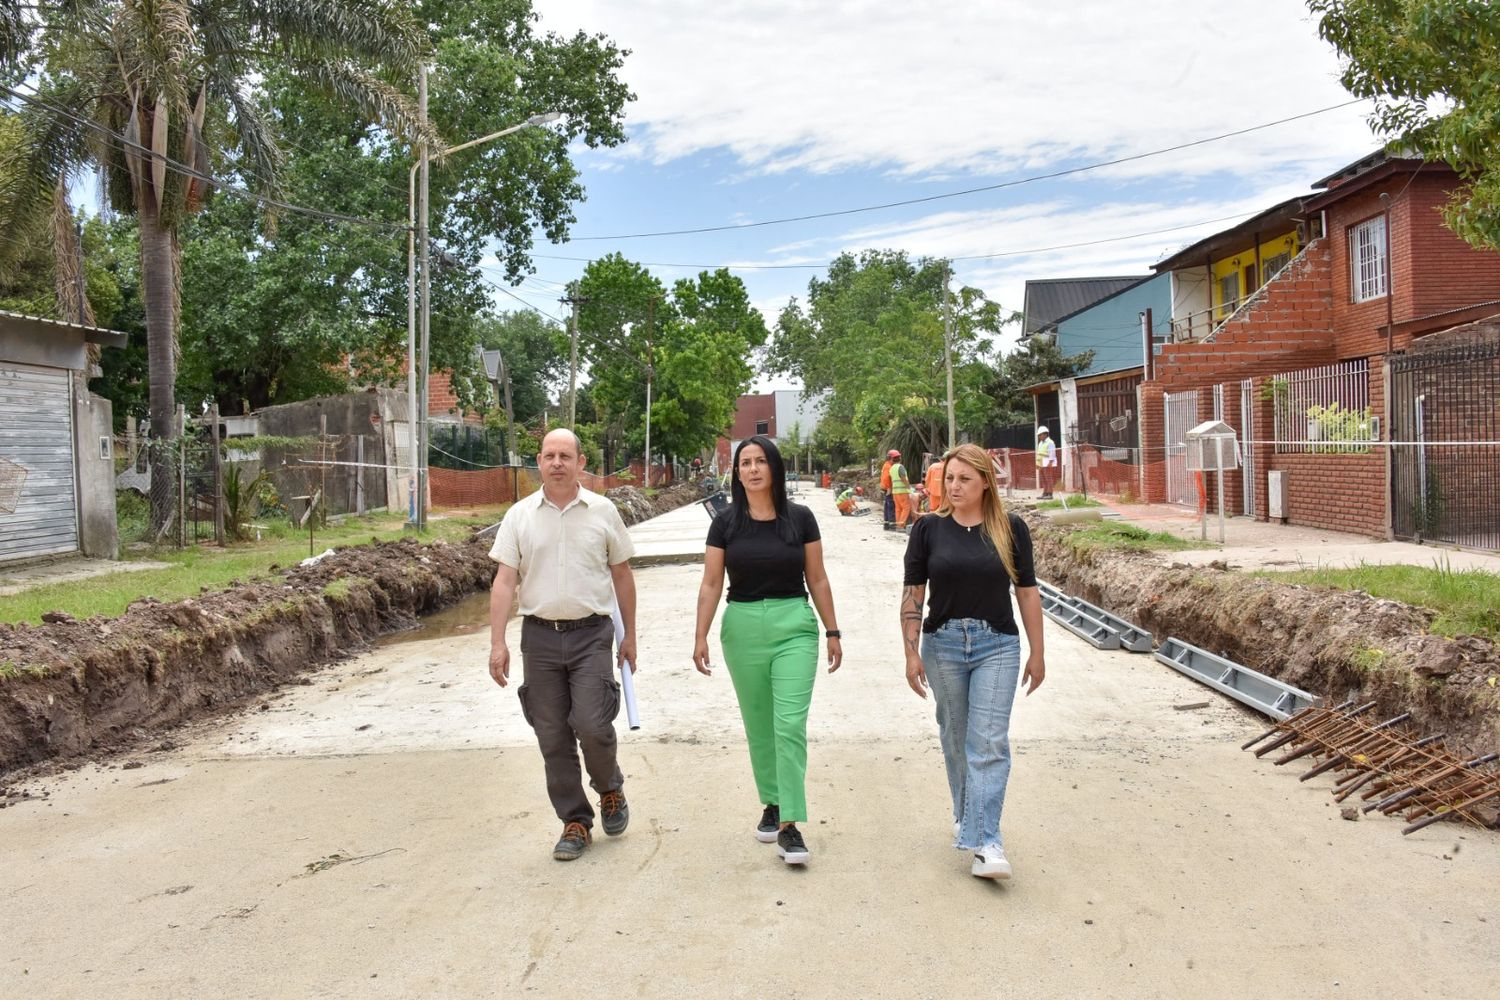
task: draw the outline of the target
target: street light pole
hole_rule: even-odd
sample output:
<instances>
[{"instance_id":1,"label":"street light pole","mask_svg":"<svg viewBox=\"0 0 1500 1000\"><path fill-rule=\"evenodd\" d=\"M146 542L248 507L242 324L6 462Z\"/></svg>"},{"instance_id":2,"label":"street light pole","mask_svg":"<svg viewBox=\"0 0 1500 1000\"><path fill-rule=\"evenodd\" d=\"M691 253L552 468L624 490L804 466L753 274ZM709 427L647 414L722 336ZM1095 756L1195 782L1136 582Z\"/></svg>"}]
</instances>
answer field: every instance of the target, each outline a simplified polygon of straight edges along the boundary
<instances>
[{"instance_id":1,"label":"street light pole","mask_svg":"<svg viewBox=\"0 0 1500 1000\"><path fill-rule=\"evenodd\" d=\"M419 159L409 173L407 244L408 353L407 358L409 454L410 471L408 482L408 513L407 528L416 529L420 526L417 498L419 432L419 412L416 322L416 271L415 258L416 222L416 177L419 164L425 159L426 141L419 141ZM425 64L419 70L418 90L419 108L422 120L426 121L427 107L427 72Z\"/></svg>"},{"instance_id":2,"label":"street light pole","mask_svg":"<svg viewBox=\"0 0 1500 1000\"><path fill-rule=\"evenodd\" d=\"M408 203L408 393L412 479L412 495L408 525L419 530L425 528L428 432L427 407L430 342L430 253L429 227L430 209L429 187L431 158L427 142L418 140L418 159L409 170ZM544 125L560 118L562 113L553 111L534 115L523 122L447 149L436 156L439 160L458 152L504 137L527 127ZM419 68L418 97L421 121L427 121L428 97L426 65ZM420 263L421 306L419 326L417 305L418 259ZM419 173L421 178L419 211L418 186Z\"/></svg>"},{"instance_id":3,"label":"street light pole","mask_svg":"<svg viewBox=\"0 0 1500 1000\"><path fill-rule=\"evenodd\" d=\"M952 448L956 443L956 429L952 356L952 321L949 291L950 266L945 262L944 281L944 346L946 377L948 432L948 447Z\"/></svg>"}]
</instances>

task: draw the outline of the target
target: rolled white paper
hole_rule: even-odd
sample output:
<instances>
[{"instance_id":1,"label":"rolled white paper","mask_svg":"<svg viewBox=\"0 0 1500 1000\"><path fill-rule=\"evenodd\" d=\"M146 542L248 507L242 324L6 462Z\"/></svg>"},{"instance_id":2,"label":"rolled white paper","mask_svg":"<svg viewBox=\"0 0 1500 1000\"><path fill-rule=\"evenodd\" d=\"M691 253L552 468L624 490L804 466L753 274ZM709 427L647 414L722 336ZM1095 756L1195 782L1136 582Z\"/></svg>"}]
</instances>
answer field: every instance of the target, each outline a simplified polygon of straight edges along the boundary
<instances>
[{"instance_id":1,"label":"rolled white paper","mask_svg":"<svg viewBox=\"0 0 1500 1000\"><path fill-rule=\"evenodd\" d=\"M638 730L640 726L638 707L633 684L633 666L628 660L623 662L621 669L621 684L626 710L630 730ZM617 600L612 611L616 648L622 643L625 632L624 624Z\"/></svg>"}]
</instances>

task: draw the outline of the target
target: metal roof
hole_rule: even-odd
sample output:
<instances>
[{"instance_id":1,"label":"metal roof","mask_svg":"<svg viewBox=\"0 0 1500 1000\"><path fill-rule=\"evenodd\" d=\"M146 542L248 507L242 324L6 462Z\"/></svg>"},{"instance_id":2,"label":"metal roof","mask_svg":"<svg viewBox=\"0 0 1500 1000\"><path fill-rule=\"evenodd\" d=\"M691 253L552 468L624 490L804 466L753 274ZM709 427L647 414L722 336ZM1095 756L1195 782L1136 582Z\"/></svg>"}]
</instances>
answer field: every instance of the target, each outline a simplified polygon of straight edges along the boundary
<instances>
[{"instance_id":1,"label":"metal roof","mask_svg":"<svg viewBox=\"0 0 1500 1000\"><path fill-rule=\"evenodd\" d=\"M1062 318L1071 315L1142 281L1152 275L1094 277L1029 280L1025 284L1022 337L1028 336L1051 325Z\"/></svg>"},{"instance_id":2,"label":"metal roof","mask_svg":"<svg viewBox=\"0 0 1500 1000\"><path fill-rule=\"evenodd\" d=\"M103 346L124 348L127 342L127 334L110 329L31 315L7 310L0 309L0 319L19 321L23 324L40 324L45 326L58 327L78 330L83 332L85 342Z\"/></svg>"},{"instance_id":3,"label":"metal roof","mask_svg":"<svg viewBox=\"0 0 1500 1000\"><path fill-rule=\"evenodd\" d=\"M1230 228L1221 231L1194 243L1153 265L1153 270L1159 273L1195 266L1205 266L1216 259L1254 247L1257 236L1266 237L1293 226L1304 217L1306 203L1309 196L1298 196L1271 207Z\"/></svg>"}]
</instances>

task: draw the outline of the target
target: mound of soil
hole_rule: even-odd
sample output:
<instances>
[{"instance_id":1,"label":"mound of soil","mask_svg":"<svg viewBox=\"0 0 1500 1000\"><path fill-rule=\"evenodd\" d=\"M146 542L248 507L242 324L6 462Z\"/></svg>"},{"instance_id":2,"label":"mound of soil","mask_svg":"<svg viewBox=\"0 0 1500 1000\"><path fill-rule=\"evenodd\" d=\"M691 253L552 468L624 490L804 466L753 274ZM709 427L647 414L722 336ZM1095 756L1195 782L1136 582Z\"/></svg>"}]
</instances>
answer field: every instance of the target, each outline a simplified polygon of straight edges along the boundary
<instances>
[{"instance_id":1,"label":"mound of soil","mask_svg":"<svg viewBox=\"0 0 1500 1000\"><path fill-rule=\"evenodd\" d=\"M12 665L11 675L0 679L0 773L48 760L81 757L135 745L161 729L226 709L328 662L362 651L380 636L415 626L419 619L490 585L495 566L488 556L489 539L475 539L462 544L424 543L409 539L341 549L311 565L284 570L275 577L167 604L143 597L117 617L96 616L82 622L62 613L47 614L41 626L0 624L0 664ZM700 498L695 487L678 485L649 497L629 487L608 491L626 522L632 524Z\"/></svg>"},{"instance_id":2,"label":"mound of soil","mask_svg":"<svg viewBox=\"0 0 1500 1000\"><path fill-rule=\"evenodd\" d=\"M1493 641L1472 635L1450 639L1428 633L1432 612L1356 591L1339 591L1283 583L1218 567L1188 567L1152 554L1076 550L1064 541L1069 528L1052 525L1041 515L1031 514L1038 575L1063 590L1102 607L1153 633L1158 642L1172 636L1338 703L1351 698L1378 702L1377 711L1387 718L1410 711L1413 724L1425 733L1445 733L1448 746L1478 754L1500 750L1500 691L1493 683L1500 670L1500 652Z\"/></svg>"}]
</instances>

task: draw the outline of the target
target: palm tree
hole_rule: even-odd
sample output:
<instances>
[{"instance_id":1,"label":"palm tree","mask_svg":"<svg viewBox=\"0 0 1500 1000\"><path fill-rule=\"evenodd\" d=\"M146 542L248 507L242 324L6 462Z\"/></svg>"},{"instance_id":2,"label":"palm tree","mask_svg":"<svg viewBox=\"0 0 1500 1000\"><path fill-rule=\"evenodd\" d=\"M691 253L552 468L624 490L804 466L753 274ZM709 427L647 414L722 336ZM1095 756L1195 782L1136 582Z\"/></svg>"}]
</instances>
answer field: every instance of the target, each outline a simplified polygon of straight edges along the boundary
<instances>
[{"instance_id":1,"label":"palm tree","mask_svg":"<svg viewBox=\"0 0 1500 1000\"><path fill-rule=\"evenodd\" d=\"M423 30L400 0L59 0L43 5L0 0L0 69L6 79L29 81L9 92L18 99L26 139L0 167L0 232L13 221L48 217L59 182L90 168L98 170L111 206L138 219L149 363L150 435L160 443L174 438L179 261L178 229L211 192L203 177L227 167L263 195L276 195L280 155L273 129L255 99L255 80L273 67L287 70L310 86L323 89L401 135L441 144L413 103L390 80L411 80L428 44ZM152 489L152 523L159 531L174 511L170 490ZM157 448L152 461L153 483L172 482L174 471L166 448Z\"/></svg>"}]
</instances>

